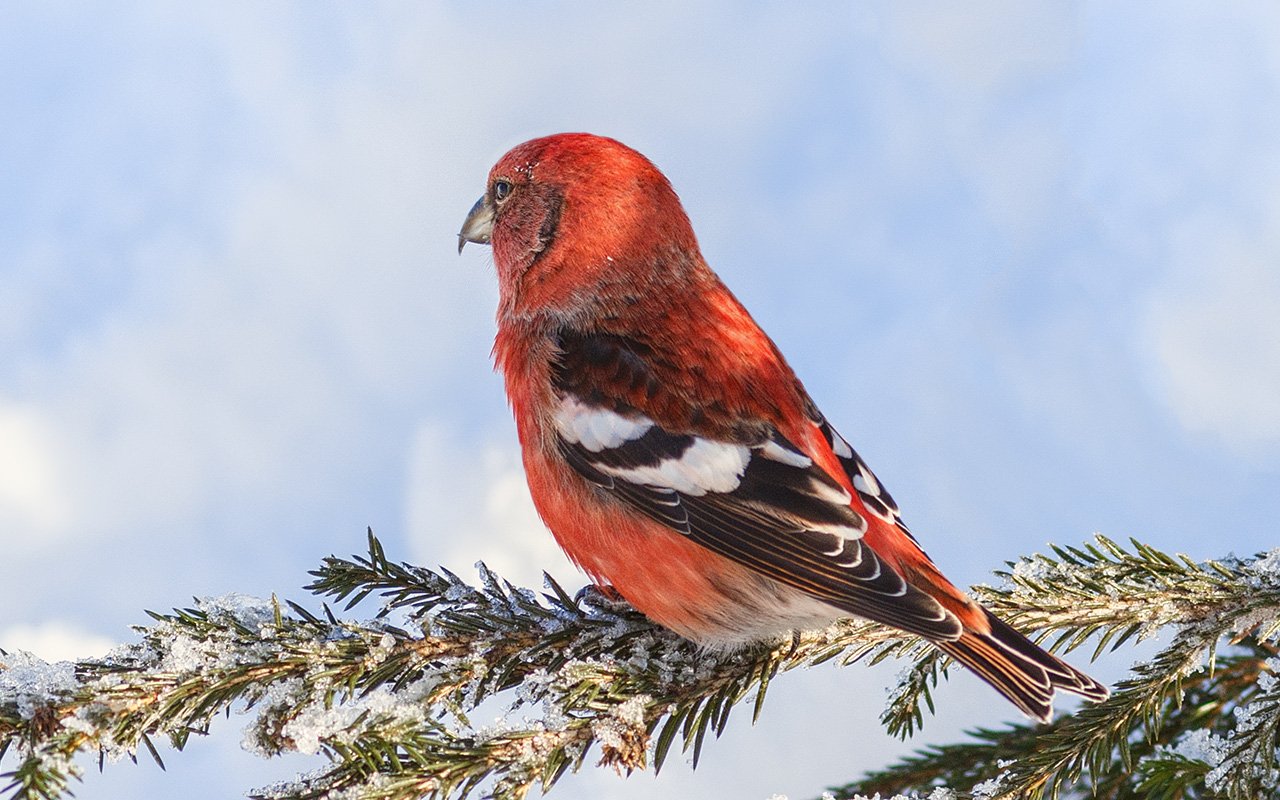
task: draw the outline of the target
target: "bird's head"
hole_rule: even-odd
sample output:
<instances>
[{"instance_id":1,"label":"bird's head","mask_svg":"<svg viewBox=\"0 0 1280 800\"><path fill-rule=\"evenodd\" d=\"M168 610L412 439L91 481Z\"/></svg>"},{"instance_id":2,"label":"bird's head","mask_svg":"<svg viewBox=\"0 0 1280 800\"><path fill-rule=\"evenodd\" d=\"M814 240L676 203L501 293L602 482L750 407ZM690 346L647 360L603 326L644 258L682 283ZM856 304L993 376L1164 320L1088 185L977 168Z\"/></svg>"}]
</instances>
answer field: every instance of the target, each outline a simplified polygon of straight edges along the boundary
<instances>
[{"instance_id":1,"label":"bird's head","mask_svg":"<svg viewBox=\"0 0 1280 800\"><path fill-rule=\"evenodd\" d=\"M492 244L501 293L502 313L522 315L546 312L566 317L590 311L586 306L606 300L624 300L628 286L643 284L649 289L701 262L692 228L669 181L645 156L613 139L582 133L564 133L527 141L505 154L490 171L486 191L470 211L459 233L459 253L467 242Z\"/></svg>"}]
</instances>

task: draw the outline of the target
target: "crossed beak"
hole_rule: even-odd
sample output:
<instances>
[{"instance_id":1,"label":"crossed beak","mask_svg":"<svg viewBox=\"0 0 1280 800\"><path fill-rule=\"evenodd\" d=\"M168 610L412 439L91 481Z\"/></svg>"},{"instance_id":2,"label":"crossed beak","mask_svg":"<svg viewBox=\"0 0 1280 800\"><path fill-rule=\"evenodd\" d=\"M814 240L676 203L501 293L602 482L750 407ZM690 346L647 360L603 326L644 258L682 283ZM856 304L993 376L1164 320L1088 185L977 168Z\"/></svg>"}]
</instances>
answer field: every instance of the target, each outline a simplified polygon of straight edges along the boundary
<instances>
[{"instance_id":1,"label":"crossed beak","mask_svg":"<svg viewBox=\"0 0 1280 800\"><path fill-rule=\"evenodd\" d=\"M473 206L468 214L458 235L459 240L458 249L459 255L467 242L479 244L489 244L495 217L493 205L487 201L487 195L480 198Z\"/></svg>"}]
</instances>

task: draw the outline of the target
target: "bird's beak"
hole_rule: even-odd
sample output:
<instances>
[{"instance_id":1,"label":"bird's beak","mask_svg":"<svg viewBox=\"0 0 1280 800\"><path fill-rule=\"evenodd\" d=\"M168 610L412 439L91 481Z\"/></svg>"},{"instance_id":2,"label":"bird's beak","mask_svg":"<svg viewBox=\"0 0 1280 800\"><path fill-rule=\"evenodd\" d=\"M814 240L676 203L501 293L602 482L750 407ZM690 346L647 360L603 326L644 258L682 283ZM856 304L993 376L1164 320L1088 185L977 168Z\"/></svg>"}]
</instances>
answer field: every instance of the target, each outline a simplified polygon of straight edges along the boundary
<instances>
[{"instance_id":1,"label":"bird's beak","mask_svg":"<svg viewBox=\"0 0 1280 800\"><path fill-rule=\"evenodd\" d=\"M487 201L487 195L481 197L473 206L468 214L458 235L459 240L458 249L459 255L467 242L482 244L489 244L495 217L493 205Z\"/></svg>"}]
</instances>

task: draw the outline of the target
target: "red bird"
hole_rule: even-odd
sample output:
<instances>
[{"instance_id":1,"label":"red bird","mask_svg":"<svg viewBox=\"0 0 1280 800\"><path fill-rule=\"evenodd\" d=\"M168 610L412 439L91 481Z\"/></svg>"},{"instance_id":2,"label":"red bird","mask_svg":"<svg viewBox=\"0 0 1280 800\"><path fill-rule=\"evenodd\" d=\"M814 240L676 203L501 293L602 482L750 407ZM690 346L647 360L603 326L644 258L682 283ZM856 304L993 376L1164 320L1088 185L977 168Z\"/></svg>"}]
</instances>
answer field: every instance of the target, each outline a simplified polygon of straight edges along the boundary
<instances>
[{"instance_id":1,"label":"red bird","mask_svg":"<svg viewBox=\"0 0 1280 800\"><path fill-rule=\"evenodd\" d=\"M704 261L688 219L669 181L646 157L615 140L587 134L559 134L522 143L500 158L459 233L460 243L491 243L500 289L494 352L515 417L534 505L568 556L597 582L611 586L653 621L708 647L733 647L854 614L924 637L983 678L1029 716L1047 722L1055 689L1100 701L1109 693L1103 685L1036 646L945 579L902 522L897 504L866 464L825 418L770 339Z\"/></svg>"}]
</instances>

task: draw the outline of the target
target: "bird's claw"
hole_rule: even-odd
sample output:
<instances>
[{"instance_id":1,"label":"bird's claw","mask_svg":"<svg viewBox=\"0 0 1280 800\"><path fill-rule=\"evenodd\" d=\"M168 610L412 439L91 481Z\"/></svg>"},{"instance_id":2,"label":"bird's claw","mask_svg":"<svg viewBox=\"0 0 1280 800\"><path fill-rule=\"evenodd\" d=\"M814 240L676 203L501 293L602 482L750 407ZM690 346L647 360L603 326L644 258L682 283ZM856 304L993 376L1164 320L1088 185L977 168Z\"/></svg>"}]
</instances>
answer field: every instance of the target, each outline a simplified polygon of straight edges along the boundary
<instances>
[{"instance_id":1,"label":"bird's claw","mask_svg":"<svg viewBox=\"0 0 1280 800\"><path fill-rule=\"evenodd\" d=\"M629 606L624 597L613 587L609 585L589 584L580 589L574 596L574 603L580 605L589 605L604 608L611 608L619 606Z\"/></svg>"}]
</instances>

